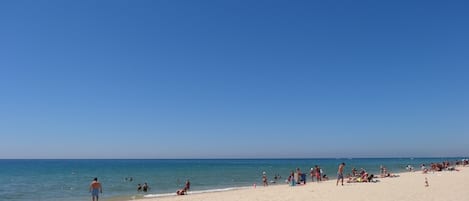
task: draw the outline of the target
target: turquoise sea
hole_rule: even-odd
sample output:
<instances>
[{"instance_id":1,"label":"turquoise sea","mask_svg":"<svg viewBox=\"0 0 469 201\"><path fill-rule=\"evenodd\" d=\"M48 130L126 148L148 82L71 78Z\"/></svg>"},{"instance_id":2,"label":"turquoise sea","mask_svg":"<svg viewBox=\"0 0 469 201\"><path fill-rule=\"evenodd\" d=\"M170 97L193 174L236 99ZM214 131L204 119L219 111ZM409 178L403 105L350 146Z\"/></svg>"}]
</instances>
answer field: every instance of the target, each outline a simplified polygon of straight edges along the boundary
<instances>
[{"instance_id":1,"label":"turquoise sea","mask_svg":"<svg viewBox=\"0 0 469 201\"><path fill-rule=\"evenodd\" d=\"M363 168L372 173L379 173L379 166L384 164L390 172L396 173L406 171L405 167L409 164L417 168L423 163L428 164L432 162L455 161L463 158L350 158L346 159L191 159L157 160L126 159L68 160L0 160L0 200L23 201L38 200L56 201L63 200L74 201L91 200L87 189L93 177L98 177L103 186L103 193L100 200L129 200L150 197L167 196L173 194L178 189L182 187L188 178L191 182L191 193L201 193L213 191L219 191L249 187L256 183L260 186L262 173L265 171L270 181L277 174L281 176L277 185L283 185L290 171L299 168L304 172L309 172L309 169L315 165L319 165L331 180L335 178L338 164L342 162L346 163L346 173L354 167L358 169ZM136 192L136 186L145 182L149 183L150 189L147 193Z\"/></svg>"}]
</instances>

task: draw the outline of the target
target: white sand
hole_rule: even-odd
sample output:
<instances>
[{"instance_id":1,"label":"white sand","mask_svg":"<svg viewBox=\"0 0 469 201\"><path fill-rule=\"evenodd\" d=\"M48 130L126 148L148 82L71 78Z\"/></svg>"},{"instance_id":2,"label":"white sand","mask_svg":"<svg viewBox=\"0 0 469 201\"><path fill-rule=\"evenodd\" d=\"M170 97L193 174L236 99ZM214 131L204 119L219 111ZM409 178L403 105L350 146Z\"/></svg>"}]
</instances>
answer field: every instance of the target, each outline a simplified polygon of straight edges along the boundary
<instances>
[{"instance_id":1,"label":"white sand","mask_svg":"<svg viewBox=\"0 0 469 201\"><path fill-rule=\"evenodd\" d=\"M196 194L181 196L174 196L146 199L143 201L239 201L243 200L250 201L300 201L307 200L330 201L431 201L469 201L469 167L457 167L461 171L443 172L439 172L424 174L422 172L402 173L397 178L379 178L377 183L344 183L344 186L336 186L335 181L331 181L319 183L310 183L293 187L286 185L278 185L237 190L222 192ZM425 177L428 177L429 187L425 187Z\"/></svg>"}]
</instances>

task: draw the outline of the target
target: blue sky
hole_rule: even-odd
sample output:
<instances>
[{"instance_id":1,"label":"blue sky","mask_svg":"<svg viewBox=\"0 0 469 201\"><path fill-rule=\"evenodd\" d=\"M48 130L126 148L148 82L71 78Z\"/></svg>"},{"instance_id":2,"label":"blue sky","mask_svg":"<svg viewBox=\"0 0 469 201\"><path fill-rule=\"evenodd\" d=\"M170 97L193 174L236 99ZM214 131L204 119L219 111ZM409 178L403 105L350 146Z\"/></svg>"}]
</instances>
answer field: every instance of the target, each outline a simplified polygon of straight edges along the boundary
<instances>
[{"instance_id":1,"label":"blue sky","mask_svg":"<svg viewBox=\"0 0 469 201\"><path fill-rule=\"evenodd\" d=\"M0 1L0 158L223 158L370 157L417 156L469 156L469 92L469 3L462 1L231 1Z\"/></svg>"}]
</instances>

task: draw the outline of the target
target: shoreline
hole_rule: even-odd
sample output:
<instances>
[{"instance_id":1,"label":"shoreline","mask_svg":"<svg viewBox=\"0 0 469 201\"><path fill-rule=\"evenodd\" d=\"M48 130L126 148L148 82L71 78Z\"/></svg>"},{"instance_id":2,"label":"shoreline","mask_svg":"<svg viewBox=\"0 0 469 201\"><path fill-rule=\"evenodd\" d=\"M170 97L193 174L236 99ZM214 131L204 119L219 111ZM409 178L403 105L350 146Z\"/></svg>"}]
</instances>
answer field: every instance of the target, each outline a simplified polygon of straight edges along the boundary
<instances>
[{"instance_id":1,"label":"shoreline","mask_svg":"<svg viewBox=\"0 0 469 201\"><path fill-rule=\"evenodd\" d=\"M261 186L254 187L252 186L243 187L195 191L183 196L178 196L174 193L160 194L156 194L137 199L145 201L181 201L185 200L198 201L214 201L222 199L225 201L246 200L269 201L300 200L307 199L311 199L311 196L321 198L318 200L335 200L339 199L346 200L366 200L359 196L363 193L370 197L380 198L383 194L387 195L380 200L409 200L416 201L441 200L447 198L437 195L437 192L443 195L447 195L439 189L433 193L432 189L439 188L439 186L445 187L445 184L455 183L455 186L467 186L469 183L469 166L457 166L458 171L450 171L430 172L425 174L421 171L407 172L406 171L395 173L399 177L374 178L379 181L375 183L347 183L347 179L344 177L344 186L335 186L336 178L327 181L317 182L308 182L304 185L300 185L292 187L285 183L279 183L265 187ZM459 199L456 197L448 200L462 201L469 196L469 191L465 193L465 189L454 189L454 187L446 197L456 194L462 194ZM428 178L430 185L429 187L424 187L424 178ZM385 189L393 189L391 191L405 193L399 195L390 193ZM414 193L408 190L413 188L420 189ZM430 193L426 196L420 192ZM343 188L343 192L339 190Z\"/></svg>"}]
</instances>

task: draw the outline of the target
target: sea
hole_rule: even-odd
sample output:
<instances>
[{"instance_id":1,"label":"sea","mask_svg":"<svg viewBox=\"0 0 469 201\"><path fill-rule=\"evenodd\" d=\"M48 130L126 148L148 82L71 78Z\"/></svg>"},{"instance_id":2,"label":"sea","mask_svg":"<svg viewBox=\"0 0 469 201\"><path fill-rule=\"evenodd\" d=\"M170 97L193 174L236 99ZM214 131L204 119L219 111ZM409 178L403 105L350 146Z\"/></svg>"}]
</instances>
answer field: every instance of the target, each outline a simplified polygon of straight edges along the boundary
<instances>
[{"instance_id":1,"label":"sea","mask_svg":"<svg viewBox=\"0 0 469 201\"><path fill-rule=\"evenodd\" d=\"M102 183L103 191L100 200L114 201L135 200L165 196L175 196L175 192L184 186L187 179L191 182L191 194L231 190L243 188L252 188L256 185L262 185L262 175L264 171L270 182L274 182L274 175L281 177L271 185L286 185L285 182L290 172L298 168L304 172L309 173L311 167L319 165L330 179L335 179L338 165L342 162L346 163L346 172L350 172L352 168L363 168L373 174L379 174L380 165L386 166L388 172L397 173L407 171L405 167L410 165L418 169L421 164L429 164L433 162L454 161L464 158L448 158L332 158L310 159L89 159L53 159L6 159L0 160L0 201L29 201L33 200L40 201L77 201L90 200L89 185L95 176ZM137 192L137 185L147 182L150 188L147 192Z\"/></svg>"}]
</instances>

